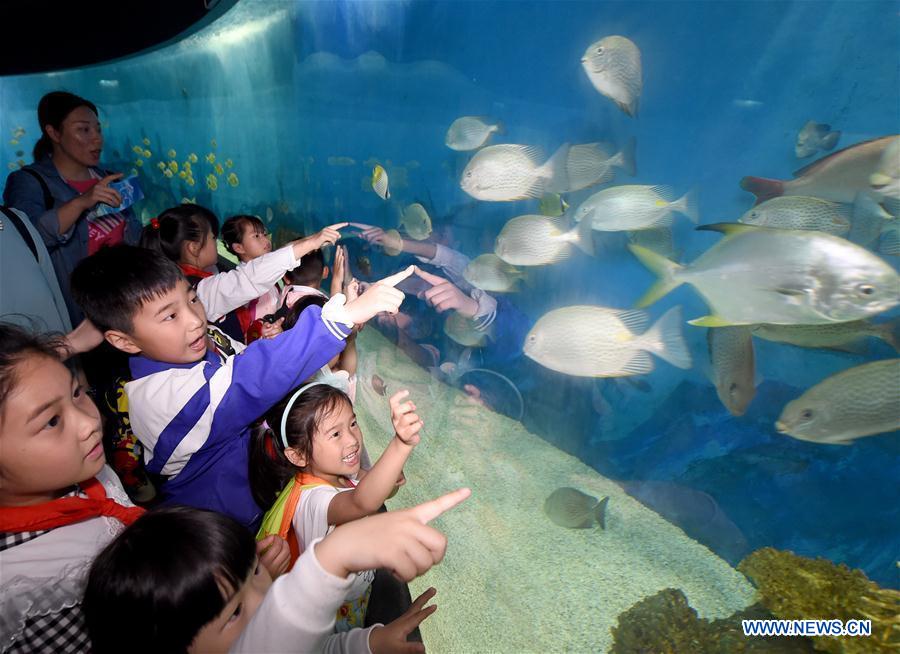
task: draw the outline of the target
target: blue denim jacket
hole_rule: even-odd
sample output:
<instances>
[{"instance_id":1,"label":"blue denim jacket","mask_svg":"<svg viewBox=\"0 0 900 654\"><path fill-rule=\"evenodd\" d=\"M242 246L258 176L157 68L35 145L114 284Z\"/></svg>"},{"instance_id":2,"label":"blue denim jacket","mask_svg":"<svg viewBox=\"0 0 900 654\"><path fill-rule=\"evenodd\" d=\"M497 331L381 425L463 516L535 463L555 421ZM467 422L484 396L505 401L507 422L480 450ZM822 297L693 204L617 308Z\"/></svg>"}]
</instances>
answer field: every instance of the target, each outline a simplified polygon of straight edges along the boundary
<instances>
[{"instance_id":1,"label":"blue denim jacket","mask_svg":"<svg viewBox=\"0 0 900 654\"><path fill-rule=\"evenodd\" d=\"M78 192L65 182L49 157L25 167L39 173L46 182L54 202L54 207L48 209L45 204L43 191L38 181L31 175L23 170L15 171L8 176L3 195L5 205L21 210L28 216L39 232L49 252L73 325L80 324L84 314L71 297L69 278L76 265L88 254L89 231L85 213L63 234L59 233L58 207L78 196ZM131 209L120 212L125 218L125 243L137 244L142 225ZM94 170L103 176L109 173L101 169Z\"/></svg>"}]
</instances>

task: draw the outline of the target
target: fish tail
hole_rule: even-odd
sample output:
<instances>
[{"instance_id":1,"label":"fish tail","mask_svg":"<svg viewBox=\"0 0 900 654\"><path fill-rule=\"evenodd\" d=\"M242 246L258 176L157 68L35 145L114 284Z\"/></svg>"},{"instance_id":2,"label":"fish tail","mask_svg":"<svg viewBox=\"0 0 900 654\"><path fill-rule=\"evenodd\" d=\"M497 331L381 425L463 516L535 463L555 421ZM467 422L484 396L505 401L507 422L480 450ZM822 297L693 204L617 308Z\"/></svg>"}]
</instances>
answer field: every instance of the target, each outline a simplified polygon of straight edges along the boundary
<instances>
[{"instance_id":1,"label":"fish tail","mask_svg":"<svg viewBox=\"0 0 900 654\"><path fill-rule=\"evenodd\" d=\"M544 192L552 192L561 193L567 191L569 183L567 169L567 164L570 147L570 143L564 143L558 149L546 162L535 170L535 175L538 180L544 180L543 187Z\"/></svg>"},{"instance_id":2,"label":"fish tail","mask_svg":"<svg viewBox=\"0 0 900 654\"><path fill-rule=\"evenodd\" d=\"M836 145L841 135L841 131L833 131L822 138L821 143L822 147L826 150L832 150Z\"/></svg>"},{"instance_id":3,"label":"fish tail","mask_svg":"<svg viewBox=\"0 0 900 654\"><path fill-rule=\"evenodd\" d=\"M675 279L675 274L684 267L647 248L637 245L631 244L627 247L647 268L659 276L657 282L637 301L636 308L644 308L655 302L682 284L683 282Z\"/></svg>"},{"instance_id":4,"label":"fish tail","mask_svg":"<svg viewBox=\"0 0 900 654\"><path fill-rule=\"evenodd\" d=\"M601 529L605 530L606 522L606 511L609 499L608 496L600 500L593 509L594 516Z\"/></svg>"},{"instance_id":5,"label":"fish tail","mask_svg":"<svg viewBox=\"0 0 900 654\"><path fill-rule=\"evenodd\" d=\"M651 352L678 368L689 369L692 365L692 360L690 352L684 340L681 325L682 321L681 306L675 306L668 311L640 337Z\"/></svg>"},{"instance_id":6,"label":"fish tail","mask_svg":"<svg viewBox=\"0 0 900 654\"><path fill-rule=\"evenodd\" d=\"M636 139L632 135L617 156L619 157L621 162L618 166L630 176L635 176L637 172L636 161Z\"/></svg>"},{"instance_id":7,"label":"fish tail","mask_svg":"<svg viewBox=\"0 0 900 654\"><path fill-rule=\"evenodd\" d=\"M740 183L740 187L744 190L753 193L757 198L757 204L761 203L769 199L783 195L784 189L782 180L778 180L749 176L745 176Z\"/></svg>"},{"instance_id":8,"label":"fish tail","mask_svg":"<svg viewBox=\"0 0 900 654\"><path fill-rule=\"evenodd\" d=\"M589 256L594 256L595 252L593 237L592 220L584 219L568 234L572 234L572 242L576 247Z\"/></svg>"},{"instance_id":9,"label":"fish tail","mask_svg":"<svg viewBox=\"0 0 900 654\"><path fill-rule=\"evenodd\" d=\"M669 206L672 210L680 212L695 224L698 224L699 219L696 189L691 189L683 196Z\"/></svg>"},{"instance_id":10,"label":"fish tail","mask_svg":"<svg viewBox=\"0 0 900 654\"><path fill-rule=\"evenodd\" d=\"M497 121L492 130L494 132L501 135L506 133L505 124L501 121Z\"/></svg>"},{"instance_id":11,"label":"fish tail","mask_svg":"<svg viewBox=\"0 0 900 654\"><path fill-rule=\"evenodd\" d=\"M896 350L895 351L900 352L900 318L896 318L887 322L877 325L877 332L876 336L880 338Z\"/></svg>"}]
</instances>

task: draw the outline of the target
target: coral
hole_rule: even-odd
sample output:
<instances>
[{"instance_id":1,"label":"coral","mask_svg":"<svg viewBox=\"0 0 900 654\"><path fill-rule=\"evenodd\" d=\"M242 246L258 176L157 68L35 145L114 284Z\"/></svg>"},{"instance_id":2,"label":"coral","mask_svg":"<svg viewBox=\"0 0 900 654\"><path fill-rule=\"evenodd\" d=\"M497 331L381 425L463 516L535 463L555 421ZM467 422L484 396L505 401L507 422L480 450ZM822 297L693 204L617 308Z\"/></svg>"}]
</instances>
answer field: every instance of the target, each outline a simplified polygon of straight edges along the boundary
<instances>
[{"instance_id":1,"label":"coral","mask_svg":"<svg viewBox=\"0 0 900 654\"><path fill-rule=\"evenodd\" d=\"M851 638L816 637L814 641L817 649L834 654L857 654L900 651L900 591L880 588L861 571L820 558L812 559L770 548L763 548L752 553L739 564L738 569L750 578L759 590L763 605L778 618L787 619L868 619L872 620L872 636Z\"/></svg>"},{"instance_id":2,"label":"coral","mask_svg":"<svg viewBox=\"0 0 900 654\"><path fill-rule=\"evenodd\" d=\"M614 642L609 654L810 654L814 652L811 641L804 638L780 638L744 637L741 626L741 619L765 619L773 617L759 605L755 605L724 619L711 622L699 618L681 590L668 588L642 600L620 615L617 626L611 629Z\"/></svg>"}]
</instances>

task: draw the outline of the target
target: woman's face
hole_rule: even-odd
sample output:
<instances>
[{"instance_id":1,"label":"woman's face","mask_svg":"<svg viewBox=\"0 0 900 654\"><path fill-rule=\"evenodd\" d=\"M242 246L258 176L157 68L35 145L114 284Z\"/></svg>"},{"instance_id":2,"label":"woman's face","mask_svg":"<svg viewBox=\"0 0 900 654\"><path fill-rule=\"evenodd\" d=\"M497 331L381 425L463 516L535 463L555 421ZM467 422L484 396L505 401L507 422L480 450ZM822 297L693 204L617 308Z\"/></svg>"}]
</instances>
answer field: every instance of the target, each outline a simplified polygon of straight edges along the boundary
<instances>
[{"instance_id":1,"label":"woman's face","mask_svg":"<svg viewBox=\"0 0 900 654\"><path fill-rule=\"evenodd\" d=\"M54 158L61 154L75 162L86 167L97 166L99 163L104 141L99 121L96 114L86 106L81 106L70 112L63 121L58 131L51 125L46 126L47 133L54 145Z\"/></svg>"}]
</instances>

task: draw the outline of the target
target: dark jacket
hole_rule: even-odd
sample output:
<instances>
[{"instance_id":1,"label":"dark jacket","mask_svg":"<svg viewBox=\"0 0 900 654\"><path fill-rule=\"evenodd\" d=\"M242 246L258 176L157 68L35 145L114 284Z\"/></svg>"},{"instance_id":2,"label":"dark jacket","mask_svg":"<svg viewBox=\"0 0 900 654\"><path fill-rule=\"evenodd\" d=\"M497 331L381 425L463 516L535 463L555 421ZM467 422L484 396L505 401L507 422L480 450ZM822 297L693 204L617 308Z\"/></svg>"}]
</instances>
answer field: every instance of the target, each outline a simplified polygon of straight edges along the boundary
<instances>
[{"instance_id":1,"label":"dark jacket","mask_svg":"<svg viewBox=\"0 0 900 654\"><path fill-rule=\"evenodd\" d=\"M9 174L3 194L4 204L22 211L27 215L39 232L49 252L73 325L79 324L83 318L83 314L71 297L69 278L76 265L88 254L89 230L85 212L64 234L59 234L59 220L57 208L79 195L60 175L49 157ZM125 230L125 243L136 244L140 235L141 223L130 208L121 212L126 221ZM52 206L47 206L42 186L26 169L37 172L45 181L53 202ZM107 171L94 169L99 175L109 175Z\"/></svg>"}]
</instances>

